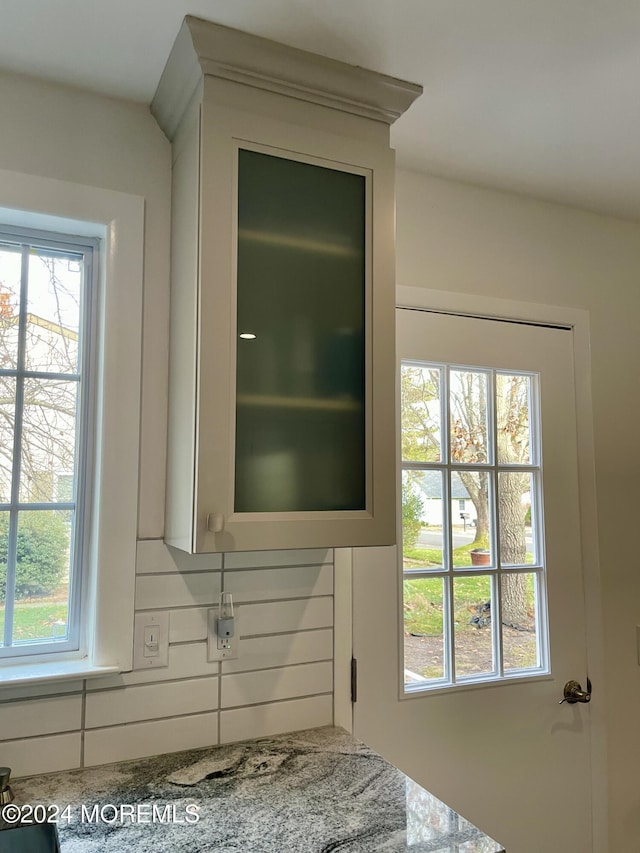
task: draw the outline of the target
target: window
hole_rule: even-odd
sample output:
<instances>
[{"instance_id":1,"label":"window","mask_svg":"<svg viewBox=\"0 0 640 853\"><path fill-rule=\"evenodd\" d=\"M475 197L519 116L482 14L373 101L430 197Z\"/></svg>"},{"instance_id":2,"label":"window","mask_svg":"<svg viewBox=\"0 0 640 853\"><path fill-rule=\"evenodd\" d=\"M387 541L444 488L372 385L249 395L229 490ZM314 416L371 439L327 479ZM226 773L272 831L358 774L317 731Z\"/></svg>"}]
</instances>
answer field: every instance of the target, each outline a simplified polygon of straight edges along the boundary
<instances>
[{"instance_id":1,"label":"window","mask_svg":"<svg viewBox=\"0 0 640 853\"><path fill-rule=\"evenodd\" d=\"M405 361L401 364L403 585L404 625L404 676L405 692L479 681L528 676L548 671L543 540L538 377L532 373ZM465 502L471 523L453 510Z\"/></svg>"},{"instance_id":2,"label":"window","mask_svg":"<svg viewBox=\"0 0 640 853\"><path fill-rule=\"evenodd\" d=\"M61 643L44 655L44 648L22 647L23 654L0 659L0 684L14 686L43 681L93 677L131 669L132 661L139 460L144 228L144 197L72 182L0 170L0 221L22 233L28 228L51 233L80 235L79 243L100 242L100 264L94 264L96 320L92 370L95 394L95 418L89 434L92 444L90 479L86 484L86 502L90 507L90 517L84 520L87 534L84 551L82 602L85 610L77 650L65 650ZM55 493L58 502L64 502L64 476L71 472L62 470Z\"/></svg>"},{"instance_id":3,"label":"window","mask_svg":"<svg viewBox=\"0 0 640 853\"><path fill-rule=\"evenodd\" d=\"M0 658L80 649L81 567L84 563L88 420L90 416L92 317L95 241L46 233L8 229L0 233L0 573Z\"/></svg>"}]
</instances>

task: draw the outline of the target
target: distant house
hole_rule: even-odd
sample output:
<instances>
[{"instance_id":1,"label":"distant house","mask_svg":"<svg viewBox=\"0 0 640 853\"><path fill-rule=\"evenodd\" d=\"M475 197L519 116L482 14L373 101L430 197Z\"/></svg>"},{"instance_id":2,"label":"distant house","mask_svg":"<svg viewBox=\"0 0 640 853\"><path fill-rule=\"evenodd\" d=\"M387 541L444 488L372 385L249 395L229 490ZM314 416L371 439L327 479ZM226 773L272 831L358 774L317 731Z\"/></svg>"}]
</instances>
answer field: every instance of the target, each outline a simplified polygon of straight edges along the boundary
<instances>
[{"instance_id":1,"label":"distant house","mask_svg":"<svg viewBox=\"0 0 640 853\"><path fill-rule=\"evenodd\" d=\"M419 472L415 478L412 486L414 493L420 497L423 507L422 519L424 524L438 526L443 525L443 476L441 472L431 470ZM459 476L453 472L451 482L451 504L450 511L453 524L474 524L477 517L475 506L468 492Z\"/></svg>"}]
</instances>

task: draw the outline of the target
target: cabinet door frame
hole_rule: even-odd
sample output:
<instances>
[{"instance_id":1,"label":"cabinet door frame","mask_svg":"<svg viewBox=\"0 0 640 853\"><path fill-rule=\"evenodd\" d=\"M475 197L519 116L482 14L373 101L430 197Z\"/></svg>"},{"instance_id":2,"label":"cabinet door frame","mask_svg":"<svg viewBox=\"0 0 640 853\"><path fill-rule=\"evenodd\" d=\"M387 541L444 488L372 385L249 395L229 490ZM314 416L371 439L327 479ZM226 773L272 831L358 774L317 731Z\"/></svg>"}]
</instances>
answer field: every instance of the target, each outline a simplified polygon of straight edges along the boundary
<instances>
[{"instance_id":1,"label":"cabinet door frame","mask_svg":"<svg viewBox=\"0 0 640 853\"><path fill-rule=\"evenodd\" d=\"M196 552L360 545L392 544L395 540L394 400L394 195L394 153L383 146L208 103L205 89L201 130L200 171L199 279L196 353L197 363L195 486L193 545ZM366 176L367 212L365 283L366 301L366 413L366 511L243 513L234 512L236 268L237 254L237 166L240 147ZM214 533L207 518L223 518L223 530Z\"/></svg>"}]
</instances>

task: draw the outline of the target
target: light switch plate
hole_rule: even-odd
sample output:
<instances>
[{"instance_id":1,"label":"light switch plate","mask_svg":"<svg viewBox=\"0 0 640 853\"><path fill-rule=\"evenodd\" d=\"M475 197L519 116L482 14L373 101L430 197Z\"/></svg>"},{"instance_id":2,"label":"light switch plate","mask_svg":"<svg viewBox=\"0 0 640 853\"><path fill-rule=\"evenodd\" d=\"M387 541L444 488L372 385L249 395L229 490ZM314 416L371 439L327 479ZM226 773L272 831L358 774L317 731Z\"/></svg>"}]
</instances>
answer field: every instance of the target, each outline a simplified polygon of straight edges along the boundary
<instances>
[{"instance_id":1,"label":"light switch plate","mask_svg":"<svg viewBox=\"0 0 640 853\"><path fill-rule=\"evenodd\" d=\"M239 657L240 619L240 615L241 607L234 605L234 635L229 641L230 648L222 649L218 648L217 623L218 606L209 608L207 612L207 659L209 662L213 661L234 659Z\"/></svg>"},{"instance_id":2,"label":"light switch plate","mask_svg":"<svg viewBox=\"0 0 640 853\"><path fill-rule=\"evenodd\" d=\"M134 628L134 651L133 670L168 667L169 627L169 611L147 611L135 613ZM145 641L150 637L157 641L157 645L149 646Z\"/></svg>"}]
</instances>

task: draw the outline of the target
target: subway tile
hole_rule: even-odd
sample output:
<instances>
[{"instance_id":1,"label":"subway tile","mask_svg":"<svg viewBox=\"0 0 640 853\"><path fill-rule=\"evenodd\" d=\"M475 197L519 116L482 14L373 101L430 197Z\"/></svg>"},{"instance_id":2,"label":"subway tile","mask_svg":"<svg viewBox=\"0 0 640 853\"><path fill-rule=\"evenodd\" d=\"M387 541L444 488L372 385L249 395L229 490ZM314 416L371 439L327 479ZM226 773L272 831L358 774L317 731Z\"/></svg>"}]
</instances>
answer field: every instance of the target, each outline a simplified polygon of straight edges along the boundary
<instances>
[{"instance_id":1,"label":"subway tile","mask_svg":"<svg viewBox=\"0 0 640 853\"><path fill-rule=\"evenodd\" d=\"M96 692L89 694L86 700L85 728L93 728L173 716L184 715L216 710L218 706L218 677L206 677L201 679L193 679L187 683L177 682L132 686L120 689Z\"/></svg>"},{"instance_id":2,"label":"subway tile","mask_svg":"<svg viewBox=\"0 0 640 853\"><path fill-rule=\"evenodd\" d=\"M155 609L164 609L183 606L212 604L217 603L220 594L221 576L219 572L202 572L182 574L168 574L161 576L141 575L136 578L136 595L135 602L136 610Z\"/></svg>"},{"instance_id":3,"label":"subway tile","mask_svg":"<svg viewBox=\"0 0 640 853\"><path fill-rule=\"evenodd\" d=\"M273 701L330 692L332 688L332 662L320 662L240 674L226 675L222 677L222 694L221 707L226 708L258 704Z\"/></svg>"},{"instance_id":4,"label":"subway tile","mask_svg":"<svg viewBox=\"0 0 640 853\"><path fill-rule=\"evenodd\" d=\"M333 565L319 565L282 568L249 570L233 572L225 572L224 581L225 592L230 592L236 602L255 601L329 595L333 594Z\"/></svg>"},{"instance_id":5,"label":"subway tile","mask_svg":"<svg viewBox=\"0 0 640 853\"><path fill-rule=\"evenodd\" d=\"M76 680L74 681L58 681L44 682L37 684L25 684L12 687L0 685L0 704L8 700L38 698L46 696L58 694L81 693L83 689L83 680Z\"/></svg>"},{"instance_id":6,"label":"subway tile","mask_svg":"<svg viewBox=\"0 0 640 853\"><path fill-rule=\"evenodd\" d=\"M190 642L207 639L208 625L207 620L208 608L187 608L170 611L169 643Z\"/></svg>"},{"instance_id":7,"label":"subway tile","mask_svg":"<svg viewBox=\"0 0 640 853\"><path fill-rule=\"evenodd\" d=\"M280 566L292 566L315 565L333 562L333 549L306 549L302 550L281 550L242 552L225 553L224 558L224 570L248 568L258 568Z\"/></svg>"},{"instance_id":8,"label":"subway tile","mask_svg":"<svg viewBox=\"0 0 640 853\"><path fill-rule=\"evenodd\" d=\"M0 750L2 765L12 768L12 778L69 770L79 768L81 759L81 736L80 732L44 737L38 737L2 743ZM20 795L19 784L13 786L17 799Z\"/></svg>"},{"instance_id":9,"label":"subway tile","mask_svg":"<svg viewBox=\"0 0 640 853\"><path fill-rule=\"evenodd\" d=\"M326 597L277 602L242 605L242 615L241 636L248 636L261 634L284 633L310 629L331 627L333 623L333 597Z\"/></svg>"},{"instance_id":10,"label":"subway tile","mask_svg":"<svg viewBox=\"0 0 640 853\"><path fill-rule=\"evenodd\" d=\"M155 539L153 540L139 540L137 544L136 574L179 572L212 571L220 570L222 563L222 554L207 554L191 555L166 545L163 540Z\"/></svg>"},{"instance_id":11,"label":"subway tile","mask_svg":"<svg viewBox=\"0 0 640 853\"><path fill-rule=\"evenodd\" d=\"M219 670L219 662L207 662L207 648L206 643L193 643L169 647L169 666L130 672L114 676L93 679L87 683L88 693L97 690L137 684L159 682L176 679L186 679L195 677L216 675Z\"/></svg>"},{"instance_id":12,"label":"subway tile","mask_svg":"<svg viewBox=\"0 0 640 853\"><path fill-rule=\"evenodd\" d=\"M84 761L86 767L208 746L217 745L217 712L208 713L99 729L86 730Z\"/></svg>"},{"instance_id":13,"label":"subway tile","mask_svg":"<svg viewBox=\"0 0 640 853\"><path fill-rule=\"evenodd\" d=\"M324 695L224 711L221 711L221 743L227 743L287 732L313 728L332 724L333 720L332 696Z\"/></svg>"},{"instance_id":14,"label":"subway tile","mask_svg":"<svg viewBox=\"0 0 640 853\"><path fill-rule=\"evenodd\" d=\"M81 728L82 698L79 694L69 696L56 696L22 701L8 702L0 705L0 739L24 738L33 736L72 731Z\"/></svg>"},{"instance_id":15,"label":"subway tile","mask_svg":"<svg viewBox=\"0 0 640 853\"><path fill-rule=\"evenodd\" d=\"M333 655L333 631L329 629L316 630L253 638L240 638L239 658L222 662L223 674L276 667L332 659Z\"/></svg>"}]
</instances>

